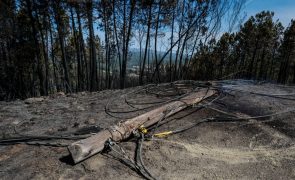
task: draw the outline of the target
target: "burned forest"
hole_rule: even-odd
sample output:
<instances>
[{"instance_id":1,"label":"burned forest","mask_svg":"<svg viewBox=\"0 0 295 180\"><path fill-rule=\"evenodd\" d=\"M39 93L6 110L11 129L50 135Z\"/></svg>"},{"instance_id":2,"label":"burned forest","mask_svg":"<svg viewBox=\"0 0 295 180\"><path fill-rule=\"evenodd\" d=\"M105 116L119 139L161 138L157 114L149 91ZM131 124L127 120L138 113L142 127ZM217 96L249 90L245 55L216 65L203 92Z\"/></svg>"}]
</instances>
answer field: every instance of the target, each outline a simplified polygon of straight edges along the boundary
<instances>
[{"instance_id":1,"label":"burned forest","mask_svg":"<svg viewBox=\"0 0 295 180\"><path fill-rule=\"evenodd\" d=\"M295 179L295 54L295 13L290 9L295 8L295 3L291 0L282 1L271 0L267 3L258 0L57 0L0 0L0 179L209 179Z\"/></svg>"}]
</instances>

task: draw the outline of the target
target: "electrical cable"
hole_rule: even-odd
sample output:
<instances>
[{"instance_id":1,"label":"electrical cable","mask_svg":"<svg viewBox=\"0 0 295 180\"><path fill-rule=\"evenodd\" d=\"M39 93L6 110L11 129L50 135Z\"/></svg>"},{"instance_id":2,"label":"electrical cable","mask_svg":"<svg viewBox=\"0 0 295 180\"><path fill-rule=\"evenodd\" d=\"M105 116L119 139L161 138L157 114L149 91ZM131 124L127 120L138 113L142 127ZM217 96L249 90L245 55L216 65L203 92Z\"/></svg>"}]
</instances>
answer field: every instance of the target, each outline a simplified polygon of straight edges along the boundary
<instances>
[{"instance_id":1,"label":"electrical cable","mask_svg":"<svg viewBox=\"0 0 295 180\"><path fill-rule=\"evenodd\" d=\"M197 122L179 129L173 130L164 131L160 133L154 134L153 135L153 136L160 137L165 137L168 135L180 133L190 129L202 123L209 122L220 122L224 123L237 122L239 123L244 122L249 122L249 120L256 119L266 118L288 113L293 112L295 111L295 108L278 112L274 113L267 114L263 115L246 117L239 117L234 114L229 114L231 113L224 112L215 108L212 110L218 110L216 111L220 112L230 116L226 117L223 117L219 116L202 119L201 120ZM251 122L251 124L253 123L257 123L275 121L273 120L260 120L256 122Z\"/></svg>"},{"instance_id":2,"label":"electrical cable","mask_svg":"<svg viewBox=\"0 0 295 180\"><path fill-rule=\"evenodd\" d=\"M170 122L175 120L179 120L186 117L191 115L196 112L204 108L207 108L208 107L213 103L220 99L223 96L220 94L212 100L204 104L201 103L201 104L196 105L187 107L187 108L192 107L196 109L194 110L193 111L186 114L182 116L173 118L168 120L164 122L159 124L158 127L159 127Z\"/></svg>"},{"instance_id":3,"label":"electrical cable","mask_svg":"<svg viewBox=\"0 0 295 180\"><path fill-rule=\"evenodd\" d=\"M150 179L155 180L156 180L156 179L146 167L143 160L142 156L142 152L144 140L145 140L144 135L143 133L140 133L140 138L138 138L137 144L136 159L137 159L136 162L139 162L142 168L146 173L147 174L150 176Z\"/></svg>"},{"instance_id":4,"label":"electrical cable","mask_svg":"<svg viewBox=\"0 0 295 180\"><path fill-rule=\"evenodd\" d=\"M155 178L151 176L149 172L148 172L146 168L143 168L143 166L140 166L128 156L124 149L115 142L114 142L110 140L107 143L107 145L112 151L121 156L124 163L133 169L134 169L141 175L146 179L151 180L155 180ZM117 150L113 147L116 147L120 150Z\"/></svg>"},{"instance_id":5,"label":"electrical cable","mask_svg":"<svg viewBox=\"0 0 295 180\"><path fill-rule=\"evenodd\" d=\"M0 139L0 145L9 145L22 143L35 142L36 144L40 141L45 142L43 141L61 140L78 140L90 137L90 135L86 135L72 136L69 135L65 136L48 136L44 135L36 136L31 136L25 135L27 136L20 136L16 137L4 138Z\"/></svg>"},{"instance_id":6,"label":"electrical cable","mask_svg":"<svg viewBox=\"0 0 295 180\"><path fill-rule=\"evenodd\" d=\"M226 87L223 87L224 90L229 90L239 92L247 93L256 95L269 97L283 99L287 100L291 100L293 101L295 100L295 96L294 98L282 97L280 96L294 96L295 94L295 93L291 93L279 94L273 94L261 93L250 91L238 89Z\"/></svg>"},{"instance_id":7,"label":"electrical cable","mask_svg":"<svg viewBox=\"0 0 295 180\"><path fill-rule=\"evenodd\" d=\"M109 109L108 107L110 103L110 102L107 103L105 107L105 110L106 114L110 115L112 117L117 118L121 118L123 117L116 116L111 113L115 113L114 114L116 113L121 114L119 113L125 114L141 111L146 110L152 108L154 108L160 105L168 103L173 101L178 100L185 96L193 91L196 91L196 88L194 89L190 92L185 93L181 95L171 99L158 103L155 105L150 106L142 108L139 108L127 111L114 111ZM133 93L137 91L135 91L133 92L127 93L128 95ZM142 90L146 88L147 87L144 87L139 90ZM127 95L125 94L121 96L119 97L123 97ZM131 118L133 117L128 117Z\"/></svg>"}]
</instances>

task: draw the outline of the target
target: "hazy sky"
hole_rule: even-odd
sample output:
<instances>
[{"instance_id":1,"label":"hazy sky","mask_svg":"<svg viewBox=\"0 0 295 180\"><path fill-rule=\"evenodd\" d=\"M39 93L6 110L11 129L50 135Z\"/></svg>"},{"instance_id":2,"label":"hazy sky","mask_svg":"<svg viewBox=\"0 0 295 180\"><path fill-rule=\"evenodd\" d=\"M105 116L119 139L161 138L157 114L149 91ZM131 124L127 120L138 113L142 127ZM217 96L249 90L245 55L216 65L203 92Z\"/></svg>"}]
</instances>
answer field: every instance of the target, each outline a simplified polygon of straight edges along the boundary
<instances>
[{"instance_id":1,"label":"hazy sky","mask_svg":"<svg viewBox=\"0 0 295 180\"><path fill-rule=\"evenodd\" d=\"M255 14L264 10L269 10L274 12L275 14L275 19L279 19L283 24L286 28L290 22L292 18L295 19L295 0L248 0L246 4L246 6L244 10L247 14L247 18Z\"/></svg>"},{"instance_id":2,"label":"hazy sky","mask_svg":"<svg viewBox=\"0 0 295 180\"><path fill-rule=\"evenodd\" d=\"M243 20L245 21L251 16L256 14L264 10L267 11L265 10L273 11L275 14L274 20L279 19L282 23L284 27L287 27L292 19L295 19L295 0L247 0L247 1L243 10L242 13L246 13L247 17ZM167 32L165 32L166 36L162 39L159 39L159 50L165 50L167 45L168 40L167 40L170 36L171 33ZM139 48L138 42L133 38L131 44L131 48ZM96 29L96 35L97 33L103 42L104 40L104 33L100 30ZM226 31L228 31L228 24L224 23L222 28L220 32L220 35ZM234 30L235 32L239 29L235 28ZM151 49L153 48L152 46Z\"/></svg>"}]
</instances>

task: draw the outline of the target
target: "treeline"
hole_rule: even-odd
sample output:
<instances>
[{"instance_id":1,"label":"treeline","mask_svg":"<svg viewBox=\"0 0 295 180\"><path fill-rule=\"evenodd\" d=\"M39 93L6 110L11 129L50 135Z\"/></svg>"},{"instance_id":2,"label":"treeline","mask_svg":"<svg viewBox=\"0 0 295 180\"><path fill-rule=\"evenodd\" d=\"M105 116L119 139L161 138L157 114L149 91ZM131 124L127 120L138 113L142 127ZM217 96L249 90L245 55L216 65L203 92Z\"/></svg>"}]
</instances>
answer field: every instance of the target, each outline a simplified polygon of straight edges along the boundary
<instances>
[{"instance_id":1,"label":"treeline","mask_svg":"<svg viewBox=\"0 0 295 180\"><path fill-rule=\"evenodd\" d=\"M231 78L242 78L273 81L281 83L295 83L295 22L292 20L286 29L278 20L274 20L274 12L263 12L251 17L241 26L237 32L232 33L233 29L240 23L240 14L246 1L240 0L139 0L96 0L72 1L58 0L54 1L38 0L1 0L0 5L0 100L46 95L60 91L68 92L89 91L95 91L104 89L121 88L153 82L167 82L182 79L209 80ZM134 69L128 69L128 64L134 47L139 51L138 66ZM220 34L223 27L228 27L227 33Z\"/></svg>"},{"instance_id":2,"label":"treeline","mask_svg":"<svg viewBox=\"0 0 295 180\"><path fill-rule=\"evenodd\" d=\"M235 33L224 33L218 41L212 40L207 44L200 44L197 52L191 65L190 74L191 74L190 78L205 80L210 79L218 79L227 78L230 76L251 79L272 81L282 83L295 83L295 22L293 19L285 30L279 20L273 20L274 14L273 12L264 11L254 16L251 17L241 26L239 31Z\"/></svg>"},{"instance_id":3,"label":"treeline","mask_svg":"<svg viewBox=\"0 0 295 180\"><path fill-rule=\"evenodd\" d=\"M41 95L46 95L59 91L71 92L84 91L94 91L111 88L123 88L127 86L155 82L169 81L183 78L183 69L188 65L199 48L199 42L206 44L218 34L223 17L227 17L231 30L239 19L239 14L245 1L241 0L102 0L57 0L53 1L41 0L1 0L0 5L0 95L3 99L23 98ZM131 72L128 68L128 61L132 55L131 47L139 48L140 54L138 61L138 68ZM159 50L164 51L164 55L157 54ZM169 57L168 65L163 61ZM150 53L155 53L151 58Z\"/></svg>"}]
</instances>

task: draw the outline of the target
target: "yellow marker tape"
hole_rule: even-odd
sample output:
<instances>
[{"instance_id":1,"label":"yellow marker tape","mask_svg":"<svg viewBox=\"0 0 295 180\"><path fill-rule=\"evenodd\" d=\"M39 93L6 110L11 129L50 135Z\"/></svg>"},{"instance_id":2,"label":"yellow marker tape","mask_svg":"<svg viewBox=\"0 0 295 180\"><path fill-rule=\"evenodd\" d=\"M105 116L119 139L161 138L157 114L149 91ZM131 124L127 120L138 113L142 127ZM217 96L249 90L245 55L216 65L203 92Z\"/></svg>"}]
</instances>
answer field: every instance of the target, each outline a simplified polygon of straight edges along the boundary
<instances>
[{"instance_id":1,"label":"yellow marker tape","mask_svg":"<svg viewBox=\"0 0 295 180\"><path fill-rule=\"evenodd\" d=\"M154 134L155 137L159 137L160 138L165 137L173 133L173 131L165 131L165 132Z\"/></svg>"},{"instance_id":2,"label":"yellow marker tape","mask_svg":"<svg viewBox=\"0 0 295 180\"><path fill-rule=\"evenodd\" d=\"M148 133L148 131L142 124L138 129L141 133L146 134Z\"/></svg>"}]
</instances>

